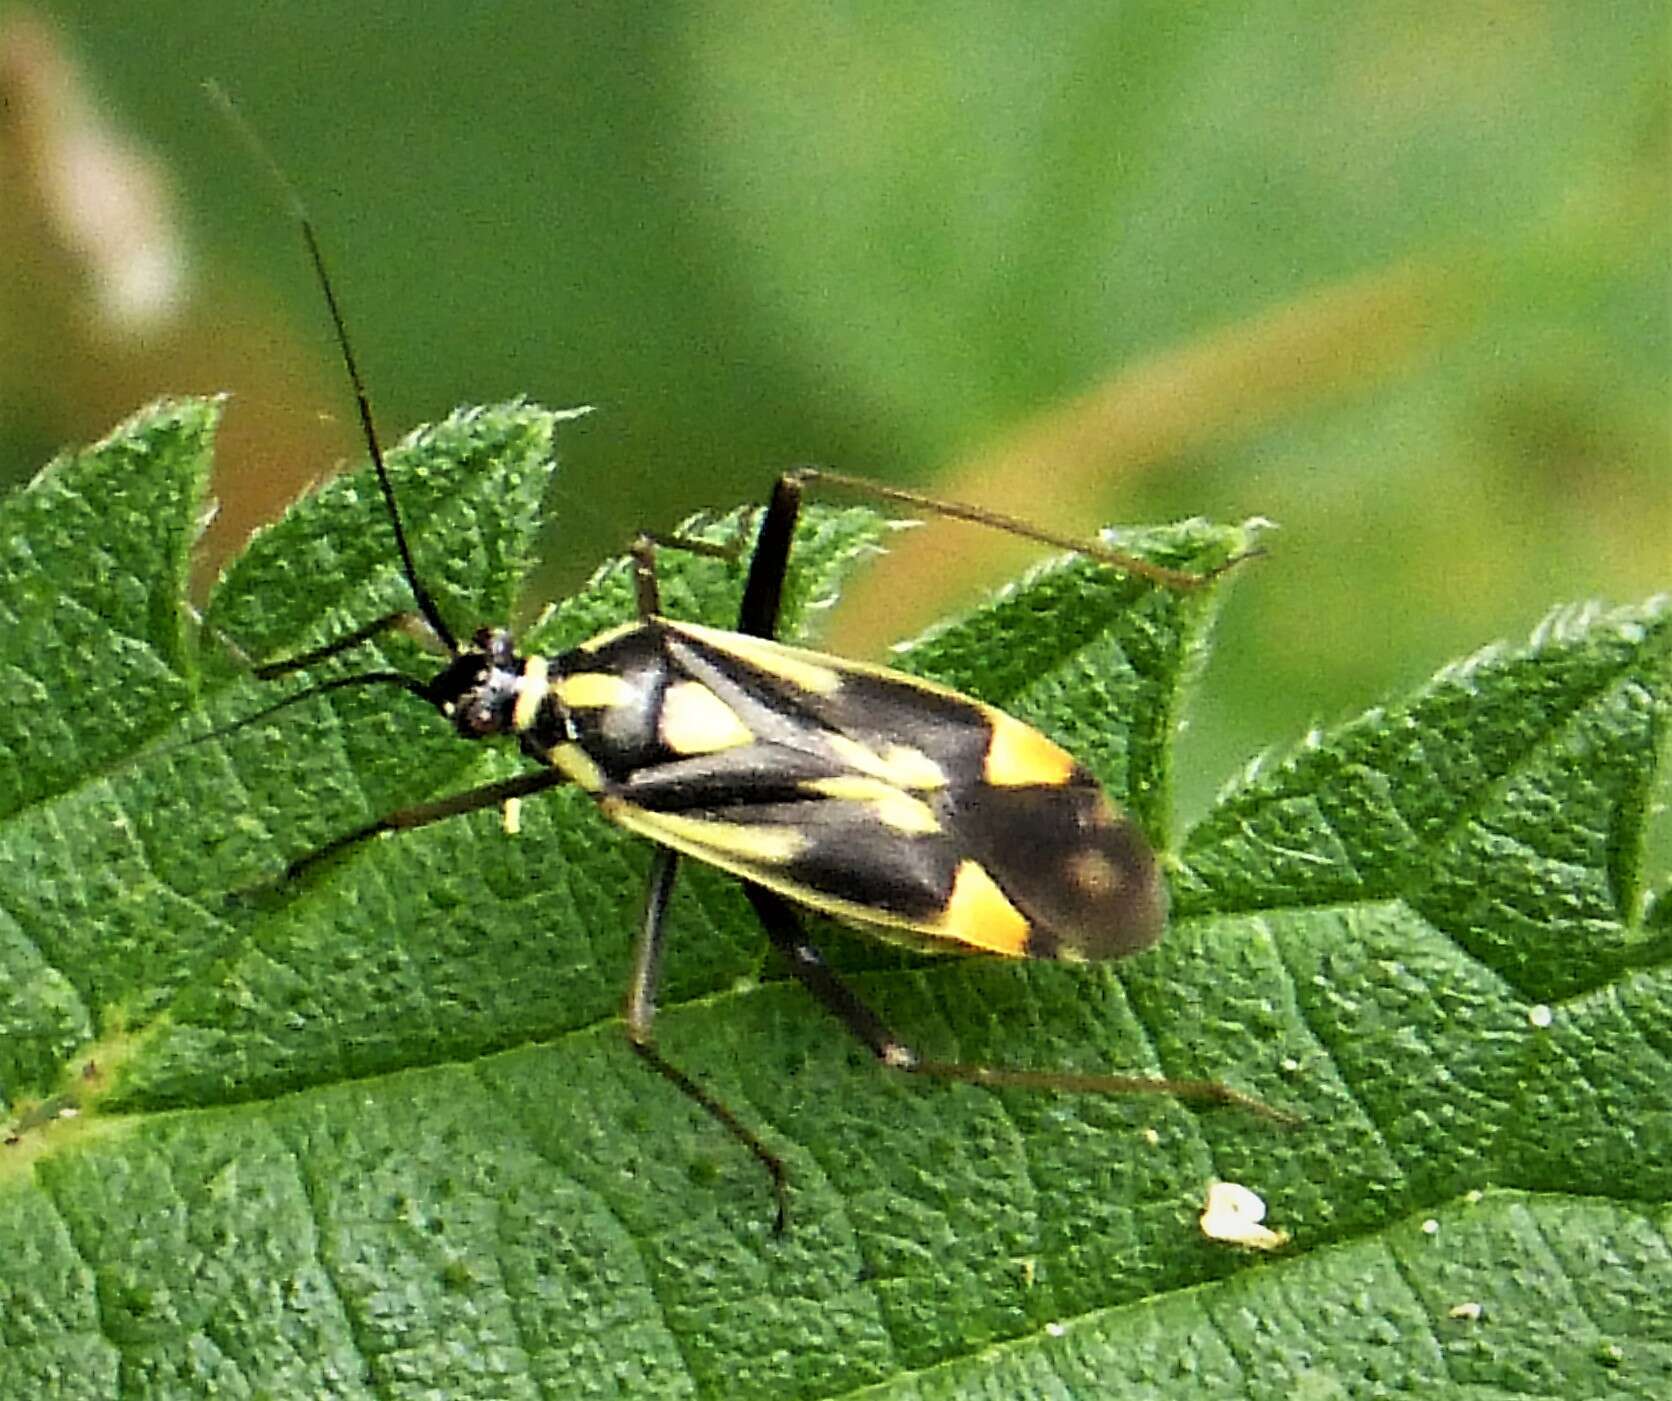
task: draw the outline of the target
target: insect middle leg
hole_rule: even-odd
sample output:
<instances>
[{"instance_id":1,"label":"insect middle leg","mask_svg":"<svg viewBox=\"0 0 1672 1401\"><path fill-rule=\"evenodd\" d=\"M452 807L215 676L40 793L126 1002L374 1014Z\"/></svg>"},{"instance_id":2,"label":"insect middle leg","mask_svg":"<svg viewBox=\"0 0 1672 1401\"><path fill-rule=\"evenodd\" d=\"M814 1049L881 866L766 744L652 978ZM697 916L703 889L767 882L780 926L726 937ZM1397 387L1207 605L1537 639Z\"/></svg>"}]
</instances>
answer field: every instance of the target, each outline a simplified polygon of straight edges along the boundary
<instances>
[{"instance_id":1,"label":"insect middle leg","mask_svg":"<svg viewBox=\"0 0 1672 1401\"><path fill-rule=\"evenodd\" d=\"M784 1232L788 1217L787 1178L784 1164L731 1109L660 1052L653 1031L664 941L664 920L677 873L679 857L673 851L660 847L654 856L648 881L644 914L635 948L632 976L626 1003L626 1028L631 1048L654 1070L696 1103L752 1154L770 1176L776 1200L775 1234Z\"/></svg>"},{"instance_id":2,"label":"insect middle leg","mask_svg":"<svg viewBox=\"0 0 1672 1401\"><path fill-rule=\"evenodd\" d=\"M631 1048L650 1067L699 1106L760 1163L771 1180L776 1202L775 1233L782 1234L788 1222L787 1172L782 1160L722 1101L661 1053L654 1036L656 1002L665 937L665 916L678 872L679 856L669 848L656 849L647 882L644 912L635 951L625 1010L626 1030ZM631 550L638 613L645 619L660 612L660 599L656 568L656 551L667 548L731 559L736 554L732 548L700 541L640 533ZM751 563L750 578L754 580L759 563Z\"/></svg>"}]
</instances>

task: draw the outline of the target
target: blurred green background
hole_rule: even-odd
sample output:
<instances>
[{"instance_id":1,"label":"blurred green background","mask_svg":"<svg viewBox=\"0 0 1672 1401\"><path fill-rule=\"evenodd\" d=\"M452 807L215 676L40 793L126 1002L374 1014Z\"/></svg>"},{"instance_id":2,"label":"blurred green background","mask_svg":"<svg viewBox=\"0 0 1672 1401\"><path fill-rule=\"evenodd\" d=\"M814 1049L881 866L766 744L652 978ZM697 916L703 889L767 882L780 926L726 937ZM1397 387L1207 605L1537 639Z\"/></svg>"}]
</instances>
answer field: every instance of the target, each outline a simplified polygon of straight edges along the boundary
<instances>
[{"instance_id":1,"label":"blurred green background","mask_svg":"<svg viewBox=\"0 0 1672 1401\"><path fill-rule=\"evenodd\" d=\"M1195 514L1276 519L1270 555L1234 588L1176 777L1185 819L1254 754L1353 713L1490 639L1523 636L1557 601L1634 599L1672 583L1672 316L1667 9L1663 3L1247 4L533 3L463 6L0 3L6 142L0 234L12 244L0 309L0 472L16 482L61 443L96 436L125 411L161 391L231 389L222 532L233 535L354 447L351 414L305 259L269 187L199 92L211 75L231 91L313 206L388 437L456 405L515 396L600 409L570 434L546 591L577 580L636 527L759 496L781 467L810 460L1008 507L1070 529ZM18 213L49 160L69 90L159 179L159 220L190 256L181 309L135 330L96 325L85 280L99 240ZM1010 556L962 533L862 595L838 636L860 650L915 626L962 574L1002 579Z\"/></svg>"}]
</instances>

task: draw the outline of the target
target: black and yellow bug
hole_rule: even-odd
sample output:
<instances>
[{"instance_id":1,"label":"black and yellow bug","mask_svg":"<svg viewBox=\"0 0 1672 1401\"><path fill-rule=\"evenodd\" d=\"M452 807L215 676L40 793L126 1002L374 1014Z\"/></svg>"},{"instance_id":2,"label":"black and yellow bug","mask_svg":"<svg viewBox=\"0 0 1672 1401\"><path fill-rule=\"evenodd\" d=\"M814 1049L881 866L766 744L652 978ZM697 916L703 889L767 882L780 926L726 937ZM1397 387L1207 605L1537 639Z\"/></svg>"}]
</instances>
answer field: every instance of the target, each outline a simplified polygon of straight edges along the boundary
<instances>
[{"instance_id":1,"label":"black and yellow bug","mask_svg":"<svg viewBox=\"0 0 1672 1401\"><path fill-rule=\"evenodd\" d=\"M781 477L760 517L735 630L722 630L663 617L655 568L658 547L714 547L642 536L633 547L638 617L554 657L519 654L509 631L481 629L463 646L423 583L411 553L365 390L310 218L290 196L325 297L416 613L451 658L428 682L389 670L341 677L300 691L235 724L239 728L309 696L352 686L396 685L435 707L467 739L511 738L534 767L514 777L384 815L291 863L290 879L380 833L413 828L571 784L586 791L607 819L657 844L624 1014L631 1047L747 1147L772 1177L780 1229L788 1216L785 1165L734 1112L658 1051L653 1028L668 905L681 856L737 875L768 936L795 976L886 1067L976 1083L1092 1093L1157 1092L1236 1103L1281 1118L1261 1103L1221 1084L927 1060L896 1035L829 967L802 927L805 908L926 948L1032 958L1100 961L1139 952L1161 937L1167 918L1167 888L1151 844L1087 771L1051 739L1001 711L924 680L775 641L792 540L806 487L818 480L1078 550L1117 568L1185 589L1214 576L1186 574L983 511L808 467ZM409 617L392 613L308 653L256 669L263 679L295 672L367 642Z\"/></svg>"}]
</instances>

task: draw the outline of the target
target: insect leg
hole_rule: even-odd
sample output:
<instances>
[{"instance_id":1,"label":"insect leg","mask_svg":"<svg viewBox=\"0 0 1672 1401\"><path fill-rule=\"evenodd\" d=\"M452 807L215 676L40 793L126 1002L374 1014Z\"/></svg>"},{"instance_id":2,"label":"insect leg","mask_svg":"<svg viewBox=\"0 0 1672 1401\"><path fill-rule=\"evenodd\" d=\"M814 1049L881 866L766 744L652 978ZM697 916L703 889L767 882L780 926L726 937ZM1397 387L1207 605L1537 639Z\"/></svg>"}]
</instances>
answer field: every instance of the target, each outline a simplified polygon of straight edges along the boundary
<instances>
[{"instance_id":1,"label":"insect leg","mask_svg":"<svg viewBox=\"0 0 1672 1401\"><path fill-rule=\"evenodd\" d=\"M638 613L643 619L660 613L660 600L656 572L656 552L662 548L733 562L737 559L745 542L720 543L689 537L640 531L629 550L633 565Z\"/></svg>"},{"instance_id":2,"label":"insect leg","mask_svg":"<svg viewBox=\"0 0 1672 1401\"><path fill-rule=\"evenodd\" d=\"M947 501L820 468L804 467L779 477L763 514L751 560L739 616L738 632L765 638L775 638L791 546L805 491L810 484L823 483L957 520L979 524L1043 544L1069 550L1170 587L1188 589L1200 586L1261 551L1247 551L1201 574L1168 568L1095 542L1049 531L1015 518L962 503Z\"/></svg>"},{"instance_id":3,"label":"insect leg","mask_svg":"<svg viewBox=\"0 0 1672 1401\"><path fill-rule=\"evenodd\" d=\"M743 889L775 948L787 960L794 975L839 1020L884 1063L910 1069L919 1060L912 1048L900 1041L878 1016L830 969L819 950L808 941L798 915L785 899L761 886L745 883Z\"/></svg>"},{"instance_id":4,"label":"insect leg","mask_svg":"<svg viewBox=\"0 0 1672 1401\"><path fill-rule=\"evenodd\" d=\"M758 1136L738 1119L731 1109L662 1055L655 1042L654 1021L664 939L664 918L678 868L678 854L660 847L653 858L642 925L635 948L632 977L626 1001L626 1027L631 1047L648 1065L696 1103L754 1156L770 1176L777 1204L774 1232L781 1234L787 1223L787 1176L782 1160L765 1146Z\"/></svg>"},{"instance_id":5,"label":"insect leg","mask_svg":"<svg viewBox=\"0 0 1672 1401\"><path fill-rule=\"evenodd\" d=\"M804 473L782 475L775 484L758 531L740 608L738 631L748 635L775 640L790 550L803 496Z\"/></svg>"},{"instance_id":6,"label":"insect leg","mask_svg":"<svg viewBox=\"0 0 1672 1401\"><path fill-rule=\"evenodd\" d=\"M992 1086L1004 1086L1070 1093L1121 1094L1155 1094L1234 1105L1285 1125L1298 1124L1300 1119L1221 1082L1012 1068L961 1062L924 1060L909 1044L899 1039L878 1017L827 965L821 953L807 939L798 914L782 897L757 885L745 884L744 890L774 945L787 960L796 978L888 1067L915 1074Z\"/></svg>"},{"instance_id":7,"label":"insect leg","mask_svg":"<svg viewBox=\"0 0 1672 1401\"><path fill-rule=\"evenodd\" d=\"M1203 586L1244 561L1264 552L1258 549L1242 552L1221 564L1200 573L1169 568L1092 541L1048 530L1016 517L875 482L865 478L809 466L800 468L780 479L767 514L769 522L787 488L793 495L797 506L804 488L811 483L824 483L880 500L893 502L950 519L977 524L1093 559L1129 574L1135 574L1171 588L1187 590ZM769 524L763 521L762 534L763 541Z\"/></svg>"},{"instance_id":8,"label":"insect leg","mask_svg":"<svg viewBox=\"0 0 1672 1401\"><path fill-rule=\"evenodd\" d=\"M656 616L661 612L659 587L656 571L656 551L661 542L649 533L641 533L635 539L630 550L634 576L637 612L642 620Z\"/></svg>"},{"instance_id":9,"label":"insect leg","mask_svg":"<svg viewBox=\"0 0 1672 1401\"><path fill-rule=\"evenodd\" d=\"M485 808L498 806L511 799L519 799L571 781L558 769L539 769L443 798L397 810L335 839L295 860L287 869L284 879L288 881L303 875L331 857L385 832L418 828L451 817Z\"/></svg>"}]
</instances>

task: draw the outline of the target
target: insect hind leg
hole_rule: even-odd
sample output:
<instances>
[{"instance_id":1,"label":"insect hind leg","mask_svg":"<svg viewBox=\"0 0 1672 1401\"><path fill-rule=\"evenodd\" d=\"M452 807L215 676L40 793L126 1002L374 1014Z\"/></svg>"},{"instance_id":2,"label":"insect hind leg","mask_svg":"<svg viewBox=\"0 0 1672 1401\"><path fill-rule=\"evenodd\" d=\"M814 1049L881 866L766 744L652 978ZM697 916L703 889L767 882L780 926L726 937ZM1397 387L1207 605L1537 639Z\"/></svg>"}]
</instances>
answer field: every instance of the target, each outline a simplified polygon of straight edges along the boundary
<instances>
[{"instance_id":1,"label":"insect hind leg","mask_svg":"<svg viewBox=\"0 0 1672 1401\"><path fill-rule=\"evenodd\" d=\"M820 467L805 466L785 475L775 490L773 502L775 508L781 493L792 493L797 504L809 485L822 484L945 518L987 527L1019 538L1078 554L1129 574L1140 576L1163 586L1186 591L1202 587L1236 566L1263 553L1260 549L1246 550L1201 573L1171 568L1113 548L1098 541L1050 530L1023 519L969 504L928 495Z\"/></svg>"},{"instance_id":2,"label":"insect hind leg","mask_svg":"<svg viewBox=\"0 0 1672 1401\"><path fill-rule=\"evenodd\" d=\"M1300 1123L1299 1118L1221 1082L1014 1068L970 1062L944 1062L922 1058L911 1045L897 1037L865 1002L831 970L820 953L806 937L799 915L782 897L757 885L745 884L745 892L774 945L787 960L794 975L885 1066L913 1074L990 1086L1104 1095L1149 1094L1235 1106L1289 1127Z\"/></svg>"},{"instance_id":3,"label":"insect hind leg","mask_svg":"<svg viewBox=\"0 0 1672 1401\"><path fill-rule=\"evenodd\" d=\"M776 638L790 552L803 498L807 472L792 472L778 478L762 516L740 606L738 632L770 640Z\"/></svg>"},{"instance_id":4,"label":"insect hind leg","mask_svg":"<svg viewBox=\"0 0 1672 1401\"><path fill-rule=\"evenodd\" d=\"M1048 530L1011 516L818 467L804 466L779 476L763 512L740 609L738 631L770 640L776 636L791 547L804 498L810 486L825 485L936 515L983 526L1039 543L1067 550L1173 589L1188 590L1201 587L1262 551L1247 550L1200 574L1166 567L1096 542Z\"/></svg>"}]
</instances>

